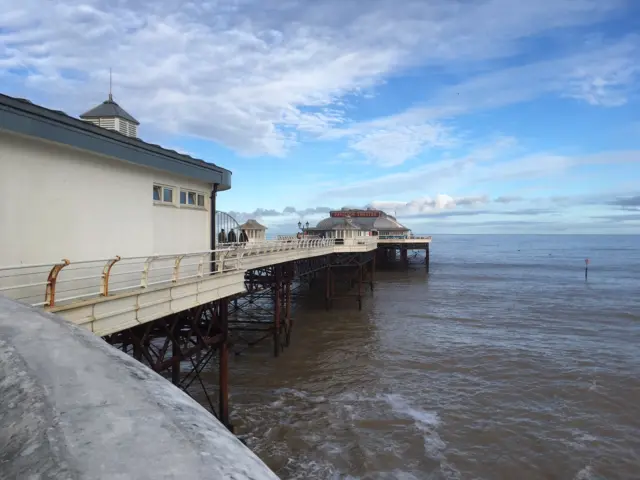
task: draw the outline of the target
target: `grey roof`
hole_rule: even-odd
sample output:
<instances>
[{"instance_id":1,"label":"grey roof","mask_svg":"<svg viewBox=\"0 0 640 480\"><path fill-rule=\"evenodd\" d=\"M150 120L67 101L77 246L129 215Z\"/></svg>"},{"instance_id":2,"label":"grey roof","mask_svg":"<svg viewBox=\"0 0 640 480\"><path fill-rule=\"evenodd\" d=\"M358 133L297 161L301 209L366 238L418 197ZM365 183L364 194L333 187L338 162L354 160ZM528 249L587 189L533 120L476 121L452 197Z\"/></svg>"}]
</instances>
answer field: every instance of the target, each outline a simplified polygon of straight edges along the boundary
<instances>
[{"instance_id":1,"label":"grey roof","mask_svg":"<svg viewBox=\"0 0 640 480\"><path fill-rule=\"evenodd\" d=\"M63 112L49 109L36 105L29 101L0 94L0 129L66 145L104 155L132 163L173 173L212 184L218 184L218 191L231 189L231 171L218 166L135 138L124 136L118 132L99 127L85 121L67 115Z\"/></svg>"},{"instance_id":2,"label":"grey roof","mask_svg":"<svg viewBox=\"0 0 640 480\"><path fill-rule=\"evenodd\" d=\"M321 230L361 230L362 226L358 224L355 220L359 219L350 219L343 217L331 217L321 221L317 224L316 229Z\"/></svg>"},{"instance_id":3,"label":"grey roof","mask_svg":"<svg viewBox=\"0 0 640 480\"><path fill-rule=\"evenodd\" d=\"M409 229L398 222L391 216L381 212L381 216L377 217L354 217L349 219L361 229L369 231L374 230L387 230L408 231ZM339 226L344 224L345 217L329 217L319 222L315 228L317 230L332 230L339 229Z\"/></svg>"},{"instance_id":4,"label":"grey roof","mask_svg":"<svg viewBox=\"0 0 640 480\"><path fill-rule=\"evenodd\" d=\"M137 125L140 125L138 121L115 102L111 94L110 93L107 100L79 116L83 119L100 118L108 118L115 117L122 118Z\"/></svg>"},{"instance_id":5,"label":"grey roof","mask_svg":"<svg viewBox=\"0 0 640 480\"><path fill-rule=\"evenodd\" d=\"M267 228L268 227L262 225L255 220L253 219L249 219L243 224L239 227L240 229L251 230L266 230Z\"/></svg>"}]
</instances>

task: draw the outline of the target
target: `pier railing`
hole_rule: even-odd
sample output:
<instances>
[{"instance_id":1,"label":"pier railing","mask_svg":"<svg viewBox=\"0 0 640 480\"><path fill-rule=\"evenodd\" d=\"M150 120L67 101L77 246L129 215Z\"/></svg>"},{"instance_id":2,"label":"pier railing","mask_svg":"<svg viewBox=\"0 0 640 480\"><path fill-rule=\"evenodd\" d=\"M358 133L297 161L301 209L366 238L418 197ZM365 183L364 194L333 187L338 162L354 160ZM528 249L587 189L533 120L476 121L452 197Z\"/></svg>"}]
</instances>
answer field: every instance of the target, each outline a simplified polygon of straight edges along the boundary
<instances>
[{"instance_id":1,"label":"pier railing","mask_svg":"<svg viewBox=\"0 0 640 480\"><path fill-rule=\"evenodd\" d=\"M218 249L197 252L130 257L115 256L110 258L75 261L64 259L57 262L19 265L0 267L0 294L34 306L52 307L99 297L105 297L131 291L199 279L215 274L243 270L242 259L249 256L267 255L282 251L333 247L333 239L303 239L290 241L271 241L220 245Z\"/></svg>"},{"instance_id":2,"label":"pier railing","mask_svg":"<svg viewBox=\"0 0 640 480\"><path fill-rule=\"evenodd\" d=\"M380 235L376 237L380 239L381 240L390 240L394 239L403 240L430 240L433 238L430 236L419 236L411 234L407 235Z\"/></svg>"}]
</instances>

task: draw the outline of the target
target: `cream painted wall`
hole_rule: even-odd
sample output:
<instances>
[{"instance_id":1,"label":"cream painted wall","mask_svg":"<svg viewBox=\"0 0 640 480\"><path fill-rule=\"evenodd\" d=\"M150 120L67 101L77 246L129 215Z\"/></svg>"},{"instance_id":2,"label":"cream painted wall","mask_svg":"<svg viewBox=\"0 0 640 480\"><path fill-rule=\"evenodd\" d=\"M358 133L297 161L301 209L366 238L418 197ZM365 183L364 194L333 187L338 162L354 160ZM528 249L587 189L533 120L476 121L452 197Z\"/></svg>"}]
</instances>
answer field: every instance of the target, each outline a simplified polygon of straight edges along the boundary
<instances>
[{"instance_id":1,"label":"cream painted wall","mask_svg":"<svg viewBox=\"0 0 640 480\"><path fill-rule=\"evenodd\" d=\"M121 256L131 256L209 250L210 199L210 185L64 146L0 131L0 190L4 199L0 204L0 265L49 262L67 258L73 261ZM205 193L205 210L179 206L179 187ZM173 206L155 205L153 201L153 183L160 183L176 187Z\"/></svg>"}]
</instances>

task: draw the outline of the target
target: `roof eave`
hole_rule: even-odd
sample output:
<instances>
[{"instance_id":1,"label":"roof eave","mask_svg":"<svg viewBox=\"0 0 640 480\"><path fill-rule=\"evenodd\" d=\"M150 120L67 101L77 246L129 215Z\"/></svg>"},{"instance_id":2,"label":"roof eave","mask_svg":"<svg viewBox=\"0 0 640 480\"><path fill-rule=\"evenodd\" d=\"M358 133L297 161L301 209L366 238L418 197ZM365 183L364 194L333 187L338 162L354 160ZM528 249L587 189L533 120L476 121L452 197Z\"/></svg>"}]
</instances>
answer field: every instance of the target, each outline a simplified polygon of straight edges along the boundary
<instances>
[{"instance_id":1,"label":"roof eave","mask_svg":"<svg viewBox=\"0 0 640 480\"><path fill-rule=\"evenodd\" d=\"M18 134L37 138L111 157L127 162L176 174L208 183L218 185L218 191L224 191L231 188L231 172L221 167L147 143L139 139L125 136L119 133L96 126L89 122L47 109L37 105L0 94L0 129Z\"/></svg>"}]
</instances>

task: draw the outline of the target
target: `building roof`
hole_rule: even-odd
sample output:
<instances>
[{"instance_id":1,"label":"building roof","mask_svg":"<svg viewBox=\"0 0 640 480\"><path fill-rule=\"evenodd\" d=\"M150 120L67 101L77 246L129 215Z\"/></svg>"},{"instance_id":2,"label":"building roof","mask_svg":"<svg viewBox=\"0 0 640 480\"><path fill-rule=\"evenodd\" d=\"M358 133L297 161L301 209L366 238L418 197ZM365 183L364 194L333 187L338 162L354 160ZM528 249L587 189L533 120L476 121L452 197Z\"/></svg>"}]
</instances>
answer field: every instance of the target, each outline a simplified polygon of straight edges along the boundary
<instances>
[{"instance_id":1,"label":"building roof","mask_svg":"<svg viewBox=\"0 0 640 480\"><path fill-rule=\"evenodd\" d=\"M380 212L381 216L375 217L330 217L320 221L315 228L315 230L332 230L341 229L341 226L344 225L345 219L349 219L353 224L357 225L359 229L370 231L374 230L397 231L408 231L410 229L402 225L393 217L382 212Z\"/></svg>"},{"instance_id":2,"label":"building roof","mask_svg":"<svg viewBox=\"0 0 640 480\"><path fill-rule=\"evenodd\" d=\"M239 227L240 229L251 230L266 230L267 228L268 227L262 225L255 220L253 219L249 219L243 224Z\"/></svg>"},{"instance_id":3,"label":"building roof","mask_svg":"<svg viewBox=\"0 0 640 480\"><path fill-rule=\"evenodd\" d=\"M109 118L116 117L124 119L137 125L139 125L138 121L115 102L111 94L110 93L107 100L79 116L81 119L102 118Z\"/></svg>"},{"instance_id":4,"label":"building roof","mask_svg":"<svg viewBox=\"0 0 640 480\"><path fill-rule=\"evenodd\" d=\"M326 219L319 222L315 229L320 230L362 230L362 226L355 221L361 219L354 219L343 217L337 218L331 217Z\"/></svg>"},{"instance_id":5,"label":"building roof","mask_svg":"<svg viewBox=\"0 0 640 480\"><path fill-rule=\"evenodd\" d=\"M231 189L231 171L218 166L132 137L128 137L116 131L105 129L58 111L36 105L26 99L16 98L0 94L0 129L85 150L142 166L165 171L212 184L218 184L218 191Z\"/></svg>"}]
</instances>

